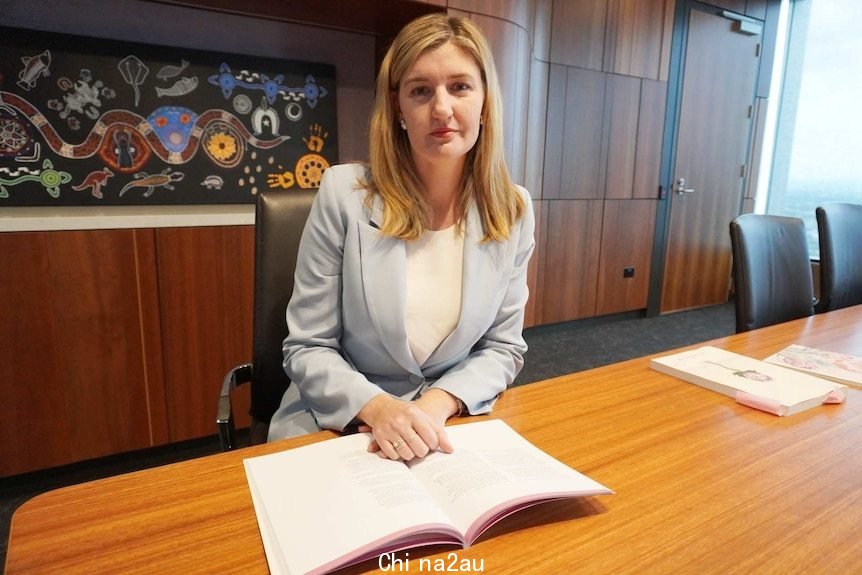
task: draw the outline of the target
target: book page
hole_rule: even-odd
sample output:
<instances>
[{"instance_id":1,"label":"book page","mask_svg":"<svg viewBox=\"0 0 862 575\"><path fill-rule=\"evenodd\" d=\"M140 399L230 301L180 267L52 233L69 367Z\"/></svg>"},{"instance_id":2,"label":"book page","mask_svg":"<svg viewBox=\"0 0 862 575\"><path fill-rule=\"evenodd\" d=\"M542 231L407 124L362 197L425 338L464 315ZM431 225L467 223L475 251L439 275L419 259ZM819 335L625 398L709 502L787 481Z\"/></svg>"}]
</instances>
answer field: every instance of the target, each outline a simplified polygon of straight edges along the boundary
<instances>
[{"instance_id":1,"label":"book page","mask_svg":"<svg viewBox=\"0 0 862 575\"><path fill-rule=\"evenodd\" d=\"M419 461L409 463L410 469L437 501L470 543L495 521L530 504L563 497L612 493L607 488L558 461L531 444L501 420L491 420L446 428L455 449L453 454L433 453Z\"/></svg>"},{"instance_id":2,"label":"book page","mask_svg":"<svg viewBox=\"0 0 862 575\"><path fill-rule=\"evenodd\" d=\"M420 543L459 542L460 538L444 515L403 463L383 459L366 451L370 439L365 433L335 439L274 454L247 459L244 463L265 543L268 561L273 572L284 569L292 573L323 572L379 554L381 545L387 542L386 551L404 548ZM269 557L273 550L281 554L277 557Z\"/></svg>"}]
</instances>

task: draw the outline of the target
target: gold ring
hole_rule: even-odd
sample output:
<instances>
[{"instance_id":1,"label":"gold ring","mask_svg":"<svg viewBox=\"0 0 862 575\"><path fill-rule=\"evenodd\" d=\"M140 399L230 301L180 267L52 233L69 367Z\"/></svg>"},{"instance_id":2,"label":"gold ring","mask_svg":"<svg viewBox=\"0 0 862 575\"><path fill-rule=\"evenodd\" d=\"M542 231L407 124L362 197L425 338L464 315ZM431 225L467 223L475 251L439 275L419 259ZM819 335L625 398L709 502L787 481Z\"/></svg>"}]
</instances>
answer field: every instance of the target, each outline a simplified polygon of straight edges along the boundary
<instances>
[{"instance_id":1,"label":"gold ring","mask_svg":"<svg viewBox=\"0 0 862 575\"><path fill-rule=\"evenodd\" d=\"M392 445L395 450L397 450L405 444L404 440L399 438L399 439L394 442L392 442Z\"/></svg>"}]
</instances>

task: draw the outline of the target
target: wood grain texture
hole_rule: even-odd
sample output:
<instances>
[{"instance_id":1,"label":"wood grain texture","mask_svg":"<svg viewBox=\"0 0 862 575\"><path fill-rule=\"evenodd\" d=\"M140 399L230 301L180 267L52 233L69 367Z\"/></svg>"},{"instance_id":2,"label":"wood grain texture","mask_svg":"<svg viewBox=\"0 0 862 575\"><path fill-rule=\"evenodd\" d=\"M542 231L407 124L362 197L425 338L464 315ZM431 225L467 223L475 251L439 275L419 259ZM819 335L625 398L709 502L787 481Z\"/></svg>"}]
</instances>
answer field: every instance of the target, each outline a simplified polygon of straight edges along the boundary
<instances>
[{"instance_id":1,"label":"wood grain texture","mask_svg":"<svg viewBox=\"0 0 862 575\"><path fill-rule=\"evenodd\" d=\"M525 153L524 184L534 199L541 199L543 195L543 181L544 173L546 132L548 111L549 67L547 63L534 59L531 64L530 73L529 104L526 116L527 120L527 129Z\"/></svg>"},{"instance_id":2,"label":"wood grain texture","mask_svg":"<svg viewBox=\"0 0 862 575\"><path fill-rule=\"evenodd\" d=\"M8 370L1 389L8 408L0 423L0 477L154 445L166 441L163 383L157 360L158 349L145 349L144 340L157 347L159 335L150 331L152 284L155 268L151 267L152 240L146 233L129 230L14 233L0 234L0 305L2 309L0 361Z\"/></svg>"},{"instance_id":3,"label":"wood grain texture","mask_svg":"<svg viewBox=\"0 0 862 575\"><path fill-rule=\"evenodd\" d=\"M542 194L542 199L557 199L562 197L563 141L564 143L566 104L566 91L568 83L568 68L564 66L551 64L549 68L548 85L547 117L546 121Z\"/></svg>"},{"instance_id":4,"label":"wood grain texture","mask_svg":"<svg viewBox=\"0 0 862 575\"><path fill-rule=\"evenodd\" d=\"M456 551L459 559L484 560L486 573L564 573L620 573L783 574L790 570L802 573L852 573L859 569L858 527L862 522L862 458L856 457L862 436L862 390L852 388L844 405L823 405L784 419L737 404L732 399L651 370L646 357L507 390L496 405L492 417L503 419L524 437L553 456L613 489L616 494L557 502L524 510L495 525L470 549ZM7 575L38 573L267 573L267 564L241 460L334 437L330 431L311 435L78 485L43 494L22 505L13 515L6 567ZM862 349L862 305L709 342L723 348L761 359L792 343L852 353ZM445 560L453 547L410 550L411 566L421 557ZM371 560L339 573L379 573L377 560Z\"/></svg>"},{"instance_id":5,"label":"wood grain texture","mask_svg":"<svg viewBox=\"0 0 862 575\"><path fill-rule=\"evenodd\" d=\"M568 68L562 146L561 188L559 197L567 199L599 199L604 197L606 150L604 112L606 92L606 74L577 68Z\"/></svg>"},{"instance_id":6,"label":"wood grain texture","mask_svg":"<svg viewBox=\"0 0 862 575\"><path fill-rule=\"evenodd\" d=\"M535 0L448 0L448 8L489 16L515 24L526 31L530 31L535 8Z\"/></svg>"},{"instance_id":7,"label":"wood grain texture","mask_svg":"<svg viewBox=\"0 0 862 575\"><path fill-rule=\"evenodd\" d=\"M646 308L649 285L650 268L654 234L657 200L605 200L603 217L600 261L599 265L596 310L596 315L602 315L642 309ZM623 269L631 266L635 270L634 277L626 278L623 274Z\"/></svg>"},{"instance_id":8,"label":"wood grain texture","mask_svg":"<svg viewBox=\"0 0 862 575\"><path fill-rule=\"evenodd\" d=\"M226 227L169 228L156 230L165 382L171 441L178 441L215 434L214 414L221 382L229 368L251 360L254 250L254 226L230 226ZM239 426L247 424L246 409L234 407Z\"/></svg>"},{"instance_id":9,"label":"wood grain texture","mask_svg":"<svg viewBox=\"0 0 862 575\"><path fill-rule=\"evenodd\" d=\"M606 91L604 111L605 121L605 157L606 171L603 197L607 199L628 199L633 197L633 186L635 167L636 147L638 143L638 133L641 92L641 79L611 74L606 77Z\"/></svg>"},{"instance_id":10,"label":"wood grain texture","mask_svg":"<svg viewBox=\"0 0 862 575\"><path fill-rule=\"evenodd\" d=\"M649 80L642 80L641 86L633 185L632 197L639 199L654 199L658 198L660 179L661 158L667 90L667 83Z\"/></svg>"},{"instance_id":11,"label":"wood grain texture","mask_svg":"<svg viewBox=\"0 0 862 575\"><path fill-rule=\"evenodd\" d=\"M606 36L604 46L604 70L609 72L659 80L663 64L665 36L671 33L666 24L666 11L673 12L673 0L608 0Z\"/></svg>"},{"instance_id":12,"label":"wood grain texture","mask_svg":"<svg viewBox=\"0 0 862 575\"><path fill-rule=\"evenodd\" d=\"M601 71L603 64L604 39L607 14L607 0L580 0L576 1L554 1L551 40L551 63L560 64Z\"/></svg>"},{"instance_id":13,"label":"wood grain texture","mask_svg":"<svg viewBox=\"0 0 862 575\"><path fill-rule=\"evenodd\" d=\"M714 304L727 301L730 286L731 254L729 223L740 211L744 189L743 167L748 158L750 125L749 108L754 102L754 89L758 66L756 47L758 37L739 34L734 31L732 21L709 12L692 8L689 27L673 181L684 178L687 186L697 191L682 195L671 193L671 210L664 272L661 311L667 312Z\"/></svg>"},{"instance_id":14,"label":"wood grain texture","mask_svg":"<svg viewBox=\"0 0 862 575\"><path fill-rule=\"evenodd\" d=\"M544 264L541 317L543 323L551 323L587 317L595 315L597 279L603 202L599 200L563 200L547 202L547 235Z\"/></svg>"},{"instance_id":15,"label":"wood grain texture","mask_svg":"<svg viewBox=\"0 0 862 575\"><path fill-rule=\"evenodd\" d=\"M513 179L519 183L524 183L527 131L527 117L530 83L530 58L529 36L526 30L510 22L496 18L479 14L469 14L470 18L483 32L493 53L499 81L504 108L503 118L504 126L504 143L507 162Z\"/></svg>"},{"instance_id":16,"label":"wood grain texture","mask_svg":"<svg viewBox=\"0 0 862 575\"><path fill-rule=\"evenodd\" d=\"M547 202L539 201L532 201L536 226L535 235L536 246L528 266L528 281L529 297L525 311L525 328L543 323L541 316L544 279L544 261L547 238L546 230L547 226Z\"/></svg>"}]
</instances>

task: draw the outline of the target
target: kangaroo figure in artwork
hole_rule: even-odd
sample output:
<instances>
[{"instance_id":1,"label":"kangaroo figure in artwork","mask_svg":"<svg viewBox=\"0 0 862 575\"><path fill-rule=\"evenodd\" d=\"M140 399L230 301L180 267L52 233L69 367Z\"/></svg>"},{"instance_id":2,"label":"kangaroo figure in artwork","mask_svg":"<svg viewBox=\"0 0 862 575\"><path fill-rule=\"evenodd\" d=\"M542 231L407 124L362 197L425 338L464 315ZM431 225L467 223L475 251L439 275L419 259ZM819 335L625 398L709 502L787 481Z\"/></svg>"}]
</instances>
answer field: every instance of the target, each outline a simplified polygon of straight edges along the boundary
<instances>
[{"instance_id":1,"label":"kangaroo figure in artwork","mask_svg":"<svg viewBox=\"0 0 862 575\"><path fill-rule=\"evenodd\" d=\"M87 175L81 183L71 188L76 191L83 191L90 187L92 196L99 199L103 199L103 194L101 191L101 187L106 184L107 180L115 175L109 168L104 168L101 170L94 171Z\"/></svg>"},{"instance_id":2,"label":"kangaroo figure in artwork","mask_svg":"<svg viewBox=\"0 0 862 575\"><path fill-rule=\"evenodd\" d=\"M147 188L142 197L148 197L152 195L156 187L162 187L172 191L175 189L170 183L181 181L184 177L185 173L172 171L171 168L167 168L159 174L151 175L145 172L140 172L133 175L135 179L124 186L118 195L122 197L127 190L134 188Z\"/></svg>"}]
</instances>

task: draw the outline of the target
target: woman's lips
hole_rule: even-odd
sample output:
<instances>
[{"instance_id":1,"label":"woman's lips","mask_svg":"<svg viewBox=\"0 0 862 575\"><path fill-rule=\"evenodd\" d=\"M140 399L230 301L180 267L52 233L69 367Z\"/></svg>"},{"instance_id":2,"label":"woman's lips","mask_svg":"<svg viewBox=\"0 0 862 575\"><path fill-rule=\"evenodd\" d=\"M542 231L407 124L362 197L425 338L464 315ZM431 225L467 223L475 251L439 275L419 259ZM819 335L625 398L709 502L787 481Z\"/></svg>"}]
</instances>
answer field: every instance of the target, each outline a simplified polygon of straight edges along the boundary
<instances>
[{"instance_id":1,"label":"woman's lips","mask_svg":"<svg viewBox=\"0 0 862 575\"><path fill-rule=\"evenodd\" d=\"M448 136L456 132L455 131L454 129L450 129L446 128L444 129L440 129L434 130L432 131L432 135L436 137L443 137Z\"/></svg>"}]
</instances>

